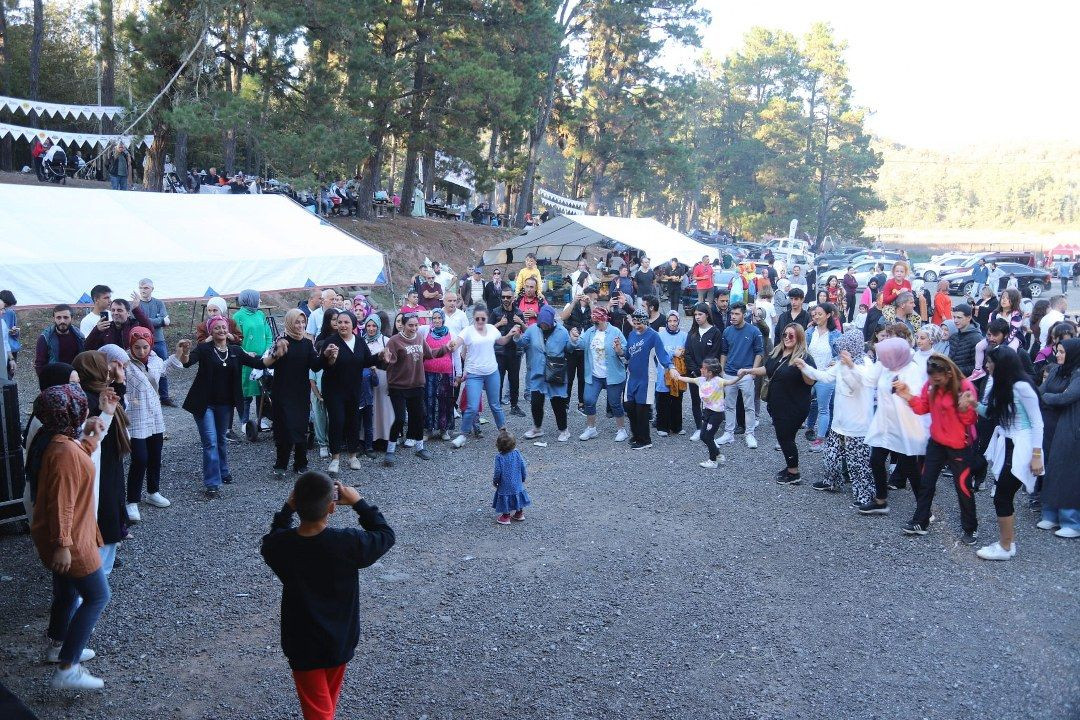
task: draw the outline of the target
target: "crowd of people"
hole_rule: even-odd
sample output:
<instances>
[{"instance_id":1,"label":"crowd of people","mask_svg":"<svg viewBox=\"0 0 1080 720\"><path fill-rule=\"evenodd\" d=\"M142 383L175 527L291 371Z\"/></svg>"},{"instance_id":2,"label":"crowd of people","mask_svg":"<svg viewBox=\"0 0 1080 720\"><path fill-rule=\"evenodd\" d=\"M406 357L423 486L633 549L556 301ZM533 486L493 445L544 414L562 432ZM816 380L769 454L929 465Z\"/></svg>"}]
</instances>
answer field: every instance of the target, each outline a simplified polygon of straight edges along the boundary
<instances>
[{"instance_id":1,"label":"crowd of people","mask_svg":"<svg viewBox=\"0 0 1080 720\"><path fill-rule=\"evenodd\" d=\"M698 468L703 478L726 463L721 449L739 437L753 453L763 424L771 423L780 455L775 482L797 487L809 473L815 491L850 491L851 509L864 516L888 515L891 493L911 487L916 509L899 530L913 536L928 534L938 479L949 476L958 501L961 544L978 545L976 496L988 487L998 520L997 539L976 550L982 560L1009 560L1017 554L1016 494L1022 489L1041 515L1035 526L1064 538L1080 538L1080 369L1080 341L1064 295L1027 304L1014 288L958 303L912 288L904 262L856 299L845 282L830 283L809 303L804 288L773 274L735 275L727 288L712 285L714 276L671 259L654 271L648 258L634 258L635 270L606 257L600 275L609 278L606 299L585 259L569 277L572 300L557 310L540 291L541 273L532 255L511 279L478 266L460 280L436 263L420 267L401 307L382 310L361 292L348 298L332 288L315 290L284 314L281 333L273 335L257 290L242 291L232 311L223 298L211 298L193 337L166 348L168 309L145 278L130 299L115 297L108 286L94 286L90 311L76 323L71 306L57 305L35 345L34 362L40 389L26 435L27 503L38 553L55 576L47 658L60 664L53 683L66 689L102 686L79 665L93 656L85 642L109 596L107 576L120 561L115 549L141 519L140 503L169 508L162 491L163 406L174 406L167 375L197 367L182 407L191 415L202 446L202 484L209 499L233 482L228 458L235 417L250 440L269 428L276 448L267 470L281 478L291 469L316 500L292 503L305 528L325 521L328 492L350 500L353 491L335 479L367 457L393 468L403 447L428 462L434 441L459 449L480 436L488 415L496 430L493 507L500 525L524 520L526 464L506 423L527 399L532 423L521 437L546 446L545 414L550 406L558 444L572 441L567 415L574 405L585 421L577 442L611 441L641 452L654 447L654 435L685 459L688 447L671 444L684 436L705 446ZM656 290L688 274L701 277L701 293L685 329L675 292L665 315ZM0 320L11 374L20 349L13 291L3 290ZM381 515L354 499L364 527L384 534L370 561L393 543ZM821 467L808 468L797 443L802 431ZM312 471L308 445L314 446L326 473ZM286 528L285 515L275 518L275 533Z\"/></svg>"}]
</instances>

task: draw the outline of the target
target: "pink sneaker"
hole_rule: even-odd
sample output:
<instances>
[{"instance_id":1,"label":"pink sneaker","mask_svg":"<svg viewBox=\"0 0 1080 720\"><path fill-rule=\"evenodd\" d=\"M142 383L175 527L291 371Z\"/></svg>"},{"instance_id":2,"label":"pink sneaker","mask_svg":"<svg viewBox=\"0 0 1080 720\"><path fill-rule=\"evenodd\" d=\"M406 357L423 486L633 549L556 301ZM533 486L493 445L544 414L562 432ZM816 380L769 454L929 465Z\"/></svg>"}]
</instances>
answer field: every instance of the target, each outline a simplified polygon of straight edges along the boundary
<instances>
[{"instance_id":1,"label":"pink sneaker","mask_svg":"<svg viewBox=\"0 0 1080 720\"><path fill-rule=\"evenodd\" d=\"M499 515L497 519L497 523L504 525L511 525L511 515L508 513L504 513Z\"/></svg>"},{"instance_id":2,"label":"pink sneaker","mask_svg":"<svg viewBox=\"0 0 1080 720\"><path fill-rule=\"evenodd\" d=\"M512 515L511 519L515 521L524 521L525 519L524 510L518 510Z\"/></svg>"}]
</instances>

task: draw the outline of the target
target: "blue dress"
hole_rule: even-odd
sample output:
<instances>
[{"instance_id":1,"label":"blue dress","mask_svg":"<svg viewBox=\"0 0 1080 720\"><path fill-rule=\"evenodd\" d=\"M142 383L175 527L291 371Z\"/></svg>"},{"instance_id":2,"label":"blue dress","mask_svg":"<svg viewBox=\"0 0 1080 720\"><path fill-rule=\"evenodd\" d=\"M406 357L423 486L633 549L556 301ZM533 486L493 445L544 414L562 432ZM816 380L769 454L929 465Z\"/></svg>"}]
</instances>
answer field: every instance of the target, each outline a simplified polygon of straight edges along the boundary
<instances>
[{"instance_id":1,"label":"blue dress","mask_svg":"<svg viewBox=\"0 0 1080 720\"><path fill-rule=\"evenodd\" d=\"M500 453L495 457L494 468L494 481L496 488L492 507L500 513L513 513L523 509L531 504L531 500L524 486L526 475L526 462L518 450L514 449L504 454Z\"/></svg>"}]
</instances>

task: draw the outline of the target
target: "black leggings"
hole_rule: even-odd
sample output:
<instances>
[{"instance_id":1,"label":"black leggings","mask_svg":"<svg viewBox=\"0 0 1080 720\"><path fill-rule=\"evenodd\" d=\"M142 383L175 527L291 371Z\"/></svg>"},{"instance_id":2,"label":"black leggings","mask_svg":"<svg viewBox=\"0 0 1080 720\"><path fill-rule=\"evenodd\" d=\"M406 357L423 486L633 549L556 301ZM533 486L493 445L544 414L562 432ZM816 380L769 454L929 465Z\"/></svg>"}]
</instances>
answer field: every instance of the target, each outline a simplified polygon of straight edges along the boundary
<instances>
[{"instance_id":1,"label":"black leggings","mask_svg":"<svg viewBox=\"0 0 1080 720\"><path fill-rule=\"evenodd\" d=\"M575 376L577 380L577 396L579 405L584 405L585 372L584 351L580 350L567 352L566 373L567 371L567 392L568 398L573 395Z\"/></svg>"},{"instance_id":2,"label":"black leggings","mask_svg":"<svg viewBox=\"0 0 1080 720\"><path fill-rule=\"evenodd\" d=\"M682 395L674 396L666 392L656 392L656 427L658 431L663 431L672 434L676 434L682 431L683 419Z\"/></svg>"},{"instance_id":3,"label":"black leggings","mask_svg":"<svg viewBox=\"0 0 1080 720\"><path fill-rule=\"evenodd\" d=\"M566 431L567 427L567 414L568 398L564 397L551 397L550 402L556 421L557 427L560 432ZM531 412L534 426L538 428L542 427L544 415L544 405L546 397L544 394L538 391L532 391L530 396Z\"/></svg>"},{"instance_id":4,"label":"black leggings","mask_svg":"<svg viewBox=\"0 0 1080 720\"><path fill-rule=\"evenodd\" d=\"M160 479L162 458L163 434L158 433L144 439L131 438L131 459L127 485L127 503L137 503L141 500L144 477L145 477L147 492L151 494L158 492Z\"/></svg>"},{"instance_id":5,"label":"black leggings","mask_svg":"<svg viewBox=\"0 0 1080 720\"><path fill-rule=\"evenodd\" d=\"M304 470L308 467L307 458L307 442L291 444L286 442L276 444L276 458L275 469L284 470L288 467L290 452L294 455L294 470L299 472Z\"/></svg>"},{"instance_id":6,"label":"black leggings","mask_svg":"<svg viewBox=\"0 0 1080 720\"><path fill-rule=\"evenodd\" d=\"M326 409L328 424L328 439L330 454L337 455L344 450L351 454L355 454L359 446L359 400L356 395L331 392L324 394L324 404Z\"/></svg>"},{"instance_id":7,"label":"black leggings","mask_svg":"<svg viewBox=\"0 0 1080 720\"><path fill-rule=\"evenodd\" d=\"M888 497L888 482L887 461L892 451L879 447L872 447L870 456L871 468L874 480L876 496L880 501ZM914 494L918 497L921 484L920 476L921 470L918 458L895 452L899 477L908 481Z\"/></svg>"},{"instance_id":8,"label":"black leggings","mask_svg":"<svg viewBox=\"0 0 1080 720\"><path fill-rule=\"evenodd\" d=\"M631 399L626 399L623 404L629 423L631 431L632 441L648 444L651 443L650 426L649 418L652 406L645 403L639 403Z\"/></svg>"},{"instance_id":9,"label":"black leggings","mask_svg":"<svg viewBox=\"0 0 1080 720\"><path fill-rule=\"evenodd\" d=\"M423 432L426 413L424 398L424 387L405 389L389 389L388 394L394 411L395 417L390 429L389 441L395 443L400 439L408 413L408 429L406 438L419 441L423 439Z\"/></svg>"},{"instance_id":10,"label":"black leggings","mask_svg":"<svg viewBox=\"0 0 1080 720\"><path fill-rule=\"evenodd\" d=\"M705 444L708 451L710 460L716 461L720 454L719 450L714 441L717 431L722 429L724 424L724 417L722 413L704 408L703 413L703 423L700 438ZM797 449L795 462L797 467Z\"/></svg>"},{"instance_id":11,"label":"black leggings","mask_svg":"<svg viewBox=\"0 0 1080 720\"><path fill-rule=\"evenodd\" d=\"M788 469L795 470L799 468L799 454L795 439L802 421L794 418L774 417L773 421L775 434L782 451Z\"/></svg>"},{"instance_id":12,"label":"black leggings","mask_svg":"<svg viewBox=\"0 0 1080 720\"><path fill-rule=\"evenodd\" d=\"M1000 518L1011 517L1015 514L1014 503L1014 497L1022 484L1015 476L1012 471L1014 445L1011 439L1006 438L1006 454L1002 472L996 483L993 498L996 516Z\"/></svg>"}]
</instances>

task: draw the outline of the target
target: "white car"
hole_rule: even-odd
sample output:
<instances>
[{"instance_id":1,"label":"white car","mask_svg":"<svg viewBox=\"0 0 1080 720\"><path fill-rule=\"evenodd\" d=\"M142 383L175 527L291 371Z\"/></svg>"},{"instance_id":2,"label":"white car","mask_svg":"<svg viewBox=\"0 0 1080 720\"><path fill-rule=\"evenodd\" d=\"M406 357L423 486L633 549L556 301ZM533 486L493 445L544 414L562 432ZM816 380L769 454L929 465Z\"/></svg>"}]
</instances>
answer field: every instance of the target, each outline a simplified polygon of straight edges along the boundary
<instances>
[{"instance_id":1,"label":"white car","mask_svg":"<svg viewBox=\"0 0 1080 720\"><path fill-rule=\"evenodd\" d=\"M857 281L859 290L865 289L870 278L877 274L875 268L882 262L879 259L863 260L853 265L853 274ZM817 278L818 289L825 287L829 277L836 275L838 280L842 280L846 272L846 268L843 270L837 269L837 270L819 274ZM914 281L918 276L909 273L908 279ZM891 275L887 268L884 273L888 279Z\"/></svg>"},{"instance_id":2,"label":"white car","mask_svg":"<svg viewBox=\"0 0 1080 720\"><path fill-rule=\"evenodd\" d=\"M915 275L922 278L925 282L936 282L940 277L944 270L960 268L970 256L966 254L960 254L954 253L941 256L926 263L916 264L914 268Z\"/></svg>"}]
</instances>

